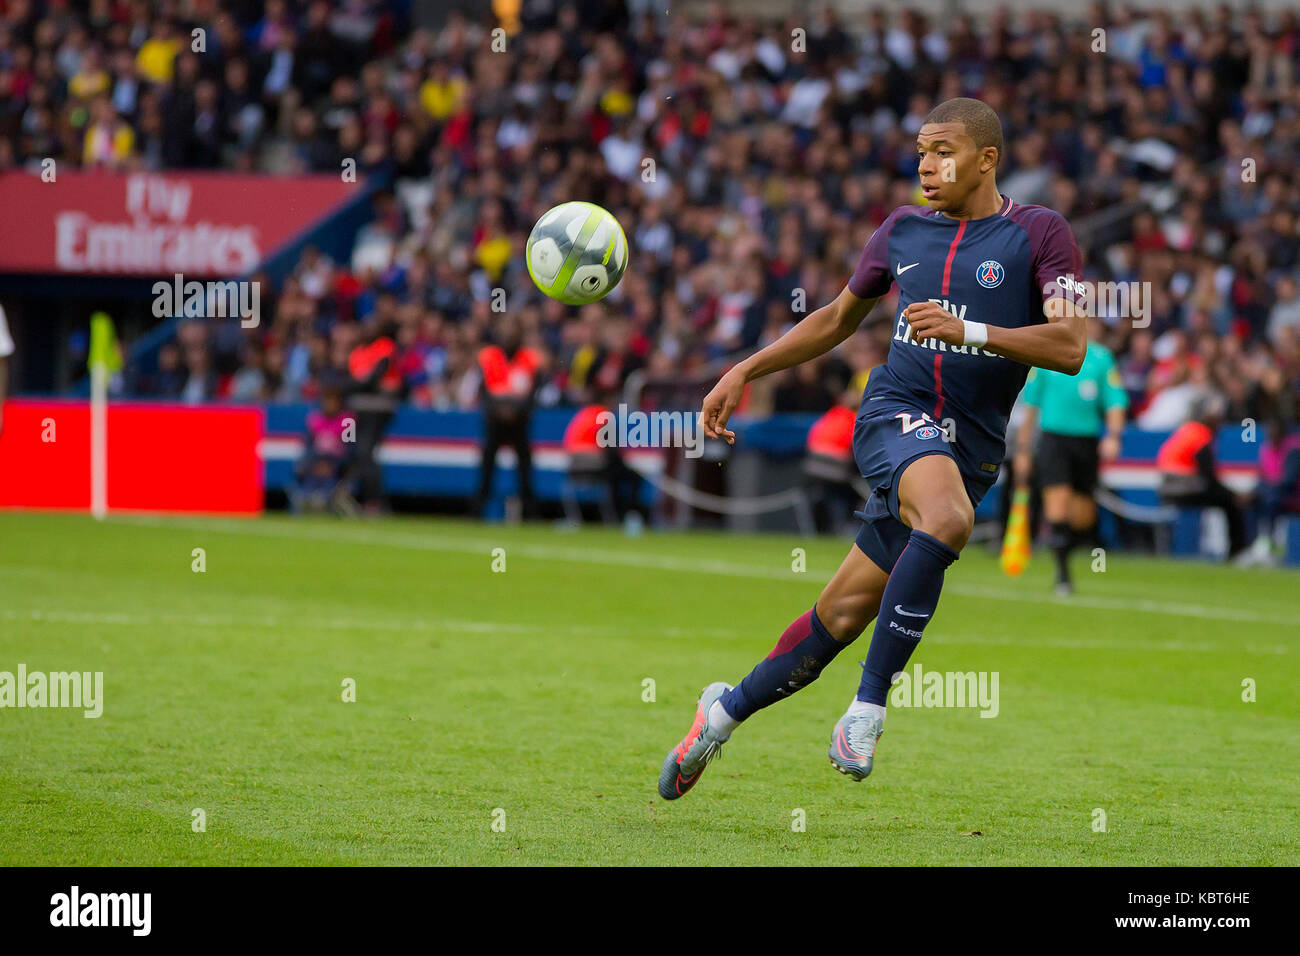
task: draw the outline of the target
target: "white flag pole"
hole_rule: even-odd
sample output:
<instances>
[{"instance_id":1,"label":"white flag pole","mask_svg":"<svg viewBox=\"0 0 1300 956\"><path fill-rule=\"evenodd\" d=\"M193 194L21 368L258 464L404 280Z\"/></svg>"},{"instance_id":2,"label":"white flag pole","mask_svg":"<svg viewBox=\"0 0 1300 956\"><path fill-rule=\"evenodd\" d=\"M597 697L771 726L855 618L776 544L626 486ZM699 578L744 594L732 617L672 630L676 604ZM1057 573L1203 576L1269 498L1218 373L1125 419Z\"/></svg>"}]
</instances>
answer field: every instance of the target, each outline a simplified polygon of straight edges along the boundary
<instances>
[{"instance_id":1,"label":"white flag pole","mask_svg":"<svg viewBox=\"0 0 1300 956\"><path fill-rule=\"evenodd\" d=\"M108 370L102 363L94 362L91 367L91 391L90 406L91 428L91 513L96 520L102 520L107 514L107 410Z\"/></svg>"}]
</instances>

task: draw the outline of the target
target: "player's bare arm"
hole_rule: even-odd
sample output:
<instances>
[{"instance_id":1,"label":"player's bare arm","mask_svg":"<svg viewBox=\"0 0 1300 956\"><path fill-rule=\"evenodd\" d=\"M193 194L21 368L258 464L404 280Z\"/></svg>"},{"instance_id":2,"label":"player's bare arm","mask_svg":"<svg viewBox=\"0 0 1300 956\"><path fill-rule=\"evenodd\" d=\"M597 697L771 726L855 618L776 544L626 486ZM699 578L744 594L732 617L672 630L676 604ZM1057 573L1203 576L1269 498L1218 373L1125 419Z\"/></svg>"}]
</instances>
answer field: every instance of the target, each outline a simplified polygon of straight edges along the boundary
<instances>
[{"instance_id":1,"label":"player's bare arm","mask_svg":"<svg viewBox=\"0 0 1300 956\"><path fill-rule=\"evenodd\" d=\"M734 444L734 433L725 427L731 415L740 403L745 385L768 374L800 364L829 352L855 332L878 300L859 298L846 287L834 301L810 314L777 340L731 368L703 400L701 418L705 434L712 438L722 438Z\"/></svg>"},{"instance_id":2,"label":"player's bare arm","mask_svg":"<svg viewBox=\"0 0 1300 956\"><path fill-rule=\"evenodd\" d=\"M1071 300L1054 296L1045 302L1043 310L1048 322L1019 328L1007 328L987 324L987 342L980 347L1023 364L1076 375L1082 366L1087 348L1086 318L1082 310ZM912 303L905 311L914 342L933 338L958 347L967 343L967 324L933 301Z\"/></svg>"}]
</instances>

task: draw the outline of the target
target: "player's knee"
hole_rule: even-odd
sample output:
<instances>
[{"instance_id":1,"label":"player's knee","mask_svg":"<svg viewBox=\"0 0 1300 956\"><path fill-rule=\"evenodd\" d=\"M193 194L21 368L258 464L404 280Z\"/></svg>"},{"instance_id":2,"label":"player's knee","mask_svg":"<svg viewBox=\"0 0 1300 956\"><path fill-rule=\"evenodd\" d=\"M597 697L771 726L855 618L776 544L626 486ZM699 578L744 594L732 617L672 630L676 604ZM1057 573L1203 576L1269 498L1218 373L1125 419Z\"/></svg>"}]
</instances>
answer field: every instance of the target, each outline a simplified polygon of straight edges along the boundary
<instances>
[{"instance_id":1,"label":"player's knee","mask_svg":"<svg viewBox=\"0 0 1300 956\"><path fill-rule=\"evenodd\" d=\"M824 594L817 604L818 617L832 638L841 643L850 643L860 636L874 617L877 609L878 597L874 600L869 596L852 594L839 595L835 594Z\"/></svg>"},{"instance_id":2,"label":"player's knee","mask_svg":"<svg viewBox=\"0 0 1300 956\"><path fill-rule=\"evenodd\" d=\"M969 500L963 497L947 499L929 504L922 510L919 522L914 526L959 552L964 547L972 533L974 521L974 510Z\"/></svg>"}]
</instances>

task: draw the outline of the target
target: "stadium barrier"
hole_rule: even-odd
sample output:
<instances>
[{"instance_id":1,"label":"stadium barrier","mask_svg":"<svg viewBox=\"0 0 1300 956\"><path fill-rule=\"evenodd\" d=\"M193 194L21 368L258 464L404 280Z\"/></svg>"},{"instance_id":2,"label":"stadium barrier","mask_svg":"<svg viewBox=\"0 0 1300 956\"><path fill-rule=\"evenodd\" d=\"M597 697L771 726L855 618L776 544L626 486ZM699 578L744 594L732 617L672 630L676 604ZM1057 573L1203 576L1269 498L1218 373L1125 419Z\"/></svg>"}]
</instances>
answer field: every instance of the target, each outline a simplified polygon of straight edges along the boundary
<instances>
[{"instance_id":1,"label":"stadium barrier","mask_svg":"<svg viewBox=\"0 0 1300 956\"><path fill-rule=\"evenodd\" d=\"M263 510L265 492L287 493L293 482L310 404L293 403L247 406L118 401L109 406L109 508L113 510L253 514ZM709 441L701 458L686 459L680 449L638 448L623 451L628 464L646 480L641 499L648 504L673 499L686 507L674 511L674 523L689 524L695 511L721 515L728 530L810 530L802 467L805 439L814 415L791 414L733 422L737 446ZM0 507L83 510L90 504L89 404L79 399L16 399L8 401L0 441ZM477 411L436 411L405 407L398 412L377 454L388 495L467 500L477 494L482 418ZM1129 429L1124 434L1121 457L1103 468L1103 537L1117 541L1115 520L1161 528L1173 554L1204 552L1200 512L1166 508L1159 502L1155 455L1166 434ZM574 410L550 407L536 411L532 424L536 495L545 502L563 502L569 461L561 440ZM1255 487L1258 444L1242 440L1240 429L1224 429L1216 446L1225 483L1239 492ZM506 498L517 493L514 453L501 450L489 517L504 515ZM976 520L994 521L1000 513L1001 481L981 503ZM1288 541L1290 560L1300 563L1300 520L1291 520ZM600 502L600 488L578 489L580 501ZM711 486L699 477L726 462Z\"/></svg>"},{"instance_id":2,"label":"stadium barrier","mask_svg":"<svg viewBox=\"0 0 1300 956\"><path fill-rule=\"evenodd\" d=\"M789 413L760 420L733 419L737 445L708 441L702 458L692 460L654 448L624 450L630 466L647 480L646 496L666 496L688 507L674 511L673 523L686 524L693 510L722 515L729 530L808 530L801 491L806 434L816 416ZM442 412L405 408L398 413L378 454L388 492L394 494L467 499L477 493L481 416L473 411ZM1157 527L1173 553L1197 553L1184 527L1190 516L1160 505L1155 456L1167 434L1127 429L1120 458L1103 468L1103 534L1116 541L1115 520ZM542 501L562 501L568 460L562 446L563 433L573 413L571 409L539 409L532 423L535 492ZM267 435L263 442L267 489L282 490L291 484L293 464L301 452L301 434L310 405L282 404L267 407ZM1217 450L1225 483L1237 491L1250 492L1256 484L1257 443L1243 441L1239 429L1225 429L1218 438ZM514 453L505 448L499 453L497 477L489 515L503 515L505 498L517 492ZM983 499L976 519L991 522L1000 514L1001 482ZM722 487L703 491L697 474L725 461ZM581 501L600 502L597 489L580 489ZM1294 521L1291 539L1300 539L1300 523ZM866 490L860 482L854 486L860 495Z\"/></svg>"},{"instance_id":3,"label":"stadium barrier","mask_svg":"<svg viewBox=\"0 0 1300 956\"><path fill-rule=\"evenodd\" d=\"M263 463L259 453L264 416L260 407L192 406L147 402L113 402L107 411L107 504L110 511L250 515L263 512ZM0 434L0 507L46 510L89 510L91 503L91 416L89 403L79 399L13 399L4 404L4 429Z\"/></svg>"}]
</instances>

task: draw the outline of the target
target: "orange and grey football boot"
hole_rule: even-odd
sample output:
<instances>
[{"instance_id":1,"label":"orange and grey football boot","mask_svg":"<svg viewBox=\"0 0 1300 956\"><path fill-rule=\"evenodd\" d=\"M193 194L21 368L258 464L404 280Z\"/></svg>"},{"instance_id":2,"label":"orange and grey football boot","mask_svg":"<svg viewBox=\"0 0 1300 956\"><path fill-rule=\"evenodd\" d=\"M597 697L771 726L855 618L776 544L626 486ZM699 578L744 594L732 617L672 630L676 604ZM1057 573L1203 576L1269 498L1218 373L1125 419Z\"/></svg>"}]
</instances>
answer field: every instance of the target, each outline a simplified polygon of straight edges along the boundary
<instances>
[{"instance_id":1,"label":"orange and grey football boot","mask_svg":"<svg viewBox=\"0 0 1300 956\"><path fill-rule=\"evenodd\" d=\"M725 682L715 682L704 688L699 699L694 721L689 731L679 744L669 752L664 762L659 779L658 788L660 796L667 800L675 800L690 790L698 781L709 762L720 753L721 747L731 735L723 736L708 725L708 714L712 704L733 687Z\"/></svg>"}]
</instances>

